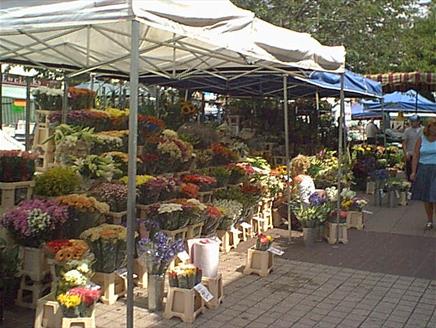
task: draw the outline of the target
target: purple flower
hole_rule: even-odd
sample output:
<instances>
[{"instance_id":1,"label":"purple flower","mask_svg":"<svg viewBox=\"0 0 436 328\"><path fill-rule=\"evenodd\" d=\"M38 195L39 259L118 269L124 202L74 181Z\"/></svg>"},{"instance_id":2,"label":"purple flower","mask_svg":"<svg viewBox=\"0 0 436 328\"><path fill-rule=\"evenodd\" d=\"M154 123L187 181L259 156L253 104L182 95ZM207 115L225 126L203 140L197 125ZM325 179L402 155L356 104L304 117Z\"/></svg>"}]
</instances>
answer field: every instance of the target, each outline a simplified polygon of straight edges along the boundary
<instances>
[{"instance_id":1,"label":"purple flower","mask_svg":"<svg viewBox=\"0 0 436 328\"><path fill-rule=\"evenodd\" d=\"M326 200L325 198L320 196L317 192L315 192L309 197L309 201L311 205L318 206L323 204L327 201Z\"/></svg>"}]
</instances>

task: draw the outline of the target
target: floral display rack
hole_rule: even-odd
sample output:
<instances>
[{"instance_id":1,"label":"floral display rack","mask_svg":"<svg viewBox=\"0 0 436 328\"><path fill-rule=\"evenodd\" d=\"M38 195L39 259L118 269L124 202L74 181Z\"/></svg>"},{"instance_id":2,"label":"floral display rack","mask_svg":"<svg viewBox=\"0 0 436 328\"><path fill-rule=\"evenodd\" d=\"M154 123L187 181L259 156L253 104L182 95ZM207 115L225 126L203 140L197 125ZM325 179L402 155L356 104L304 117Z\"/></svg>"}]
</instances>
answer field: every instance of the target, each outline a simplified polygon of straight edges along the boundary
<instances>
[{"instance_id":1,"label":"floral display rack","mask_svg":"<svg viewBox=\"0 0 436 328\"><path fill-rule=\"evenodd\" d=\"M253 248L249 248L247 255L246 264L243 273L248 275L253 273L258 275L262 277L267 277L272 270L274 263L274 254L268 251L257 250Z\"/></svg>"},{"instance_id":2,"label":"floral display rack","mask_svg":"<svg viewBox=\"0 0 436 328\"><path fill-rule=\"evenodd\" d=\"M220 250L225 253L227 253L231 251L231 249L236 249L240 242L240 237L243 233L243 232L239 230L234 228L229 231L223 230L218 230L217 232L217 236L220 240L221 241Z\"/></svg>"},{"instance_id":3,"label":"floral display rack","mask_svg":"<svg viewBox=\"0 0 436 328\"><path fill-rule=\"evenodd\" d=\"M37 303L37 306L35 315L34 328L57 328L61 327L62 323L62 312L59 304L55 299L54 293L51 293L39 299Z\"/></svg>"},{"instance_id":4,"label":"floral display rack","mask_svg":"<svg viewBox=\"0 0 436 328\"><path fill-rule=\"evenodd\" d=\"M102 295L101 295L100 299L103 303L107 305L111 305L115 303L119 297L125 296L127 288L127 282L126 278L119 275L115 272L109 273L96 272L92 279L93 282L101 286Z\"/></svg>"},{"instance_id":5,"label":"floral display rack","mask_svg":"<svg viewBox=\"0 0 436 328\"><path fill-rule=\"evenodd\" d=\"M19 203L24 200L30 199L33 194L33 188L35 185L35 181L21 181L17 182L0 182L0 215L7 210L13 208Z\"/></svg>"},{"instance_id":6,"label":"floral display rack","mask_svg":"<svg viewBox=\"0 0 436 328\"><path fill-rule=\"evenodd\" d=\"M362 230L364 227L364 213L360 211L348 211L346 221L347 227L348 229L353 228L357 229L358 230Z\"/></svg>"},{"instance_id":7,"label":"floral display rack","mask_svg":"<svg viewBox=\"0 0 436 328\"><path fill-rule=\"evenodd\" d=\"M92 315L89 317L66 318L64 316L62 319L62 323L61 328L74 328L78 327L85 328L94 328L96 327L95 320L95 310L93 310Z\"/></svg>"},{"instance_id":8,"label":"floral display rack","mask_svg":"<svg viewBox=\"0 0 436 328\"><path fill-rule=\"evenodd\" d=\"M194 289L189 289L174 287L170 287L168 293L167 298L167 302L165 307L164 316L165 319L171 319L172 317L176 317L180 318L183 322L190 323L194 322L197 316L205 311L205 304L203 299L198 292Z\"/></svg>"},{"instance_id":9,"label":"floral display rack","mask_svg":"<svg viewBox=\"0 0 436 328\"><path fill-rule=\"evenodd\" d=\"M181 239L182 240L187 240L188 228L189 227L184 227L186 228L183 228L175 230L160 230L163 232L170 238L173 240Z\"/></svg>"},{"instance_id":10,"label":"floral display rack","mask_svg":"<svg viewBox=\"0 0 436 328\"><path fill-rule=\"evenodd\" d=\"M127 211L124 211L120 212L108 212L106 215L107 219L113 224L117 224L120 225L126 222L127 215Z\"/></svg>"},{"instance_id":11,"label":"floral display rack","mask_svg":"<svg viewBox=\"0 0 436 328\"><path fill-rule=\"evenodd\" d=\"M337 223L327 222L325 228L325 237L328 243L330 244L334 244L337 242L344 243L342 244L347 244L348 242L347 223Z\"/></svg>"},{"instance_id":12,"label":"floral display rack","mask_svg":"<svg viewBox=\"0 0 436 328\"><path fill-rule=\"evenodd\" d=\"M138 259L134 259L134 274L136 275L135 282L138 287L143 288L147 288L148 282L148 274L146 269L142 263Z\"/></svg>"},{"instance_id":13,"label":"floral display rack","mask_svg":"<svg viewBox=\"0 0 436 328\"><path fill-rule=\"evenodd\" d=\"M224 290L223 286L222 273L218 273L218 276L214 278L207 277L203 277L202 280L203 285L207 287L210 292L213 296L213 299L208 302L205 303L206 307L210 309L214 309L218 308L221 303L223 302L224 296Z\"/></svg>"},{"instance_id":14,"label":"floral display rack","mask_svg":"<svg viewBox=\"0 0 436 328\"><path fill-rule=\"evenodd\" d=\"M187 231L186 238L189 239L198 238L201 236L202 228L204 224L203 222L187 226Z\"/></svg>"}]
</instances>

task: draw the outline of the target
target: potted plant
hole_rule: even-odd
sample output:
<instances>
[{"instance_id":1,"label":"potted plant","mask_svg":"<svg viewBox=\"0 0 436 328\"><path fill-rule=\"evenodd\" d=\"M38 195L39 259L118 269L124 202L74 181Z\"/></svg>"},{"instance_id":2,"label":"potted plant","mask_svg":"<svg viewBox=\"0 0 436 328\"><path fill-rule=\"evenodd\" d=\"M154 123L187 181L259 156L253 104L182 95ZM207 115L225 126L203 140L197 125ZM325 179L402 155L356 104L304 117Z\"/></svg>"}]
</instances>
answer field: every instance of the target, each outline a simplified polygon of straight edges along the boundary
<instances>
[{"instance_id":1,"label":"potted plant","mask_svg":"<svg viewBox=\"0 0 436 328\"><path fill-rule=\"evenodd\" d=\"M0 151L0 172L3 172L0 176L0 182L16 182L27 181L32 180L35 170L35 161L37 154L25 151L12 150L6 151L2 150L4 151Z\"/></svg>"},{"instance_id":2,"label":"potted plant","mask_svg":"<svg viewBox=\"0 0 436 328\"><path fill-rule=\"evenodd\" d=\"M239 220L242 214L243 207L241 203L235 200L220 199L213 201L213 205L219 209L222 213L222 218L218 226L217 230L229 231Z\"/></svg>"},{"instance_id":3,"label":"potted plant","mask_svg":"<svg viewBox=\"0 0 436 328\"><path fill-rule=\"evenodd\" d=\"M68 211L66 207L53 200L41 200L35 199L22 202L19 206L5 213L1 220L1 225L8 230L20 246L20 250L23 259L22 272L28 276L34 281L41 281L47 272L47 264L45 255L41 248L43 243L52 239L64 225L68 218Z\"/></svg>"},{"instance_id":4,"label":"potted plant","mask_svg":"<svg viewBox=\"0 0 436 328\"><path fill-rule=\"evenodd\" d=\"M62 195L70 194L76 192L80 189L81 183L81 178L73 168L61 166L57 166L49 169L45 172L41 174L36 176L35 181L35 186L34 191L37 196L48 197L54 197Z\"/></svg>"},{"instance_id":5,"label":"potted plant","mask_svg":"<svg viewBox=\"0 0 436 328\"><path fill-rule=\"evenodd\" d=\"M126 185L119 183L114 183L104 182L93 187L89 192L89 195L94 197L100 202L108 204L111 212L117 212L115 213L124 212L127 210L127 197L128 189Z\"/></svg>"},{"instance_id":6,"label":"potted plant","mask_svg":"<svg viewBox=\"0 0 436 328\"><path fill-rule=\"evenodd\" d=\"M208 176L197 174L189 174L181 176L181 180L185 183L190 183L194 184L198 186L200 192L205 192L210 190L215 186L217 182L215 178Z\"/></svg>"},{"instance_id":7,"label":"potted plant","mask_svg":"<svg viewBox=\"0 0 436 328\"><path fill-rule=\"evenodd\" d=\"M176 203L159 203L149 207L147 213L147 217L154 221L159 225L161 229L171 231L182 229L188 225L190 218L189 216L183 214L183 205Z\"/></svg>"},{"instance_id":8,"label":"potted plant","mask_svg":"<svg viewBox=\"0 0 436 328\"><path fill-rule=\"evenodd\" d=\"M179 252L184 251L184 244L182 240L171 240L164 232L158 232L151 239L147 238L142 238L137 244L138 258L141 264L147 268L148 276L148 302L149 310L154 311L158 311L162 309L164 290L165 274L169 265Z\"/></svg>"}]
</instances>

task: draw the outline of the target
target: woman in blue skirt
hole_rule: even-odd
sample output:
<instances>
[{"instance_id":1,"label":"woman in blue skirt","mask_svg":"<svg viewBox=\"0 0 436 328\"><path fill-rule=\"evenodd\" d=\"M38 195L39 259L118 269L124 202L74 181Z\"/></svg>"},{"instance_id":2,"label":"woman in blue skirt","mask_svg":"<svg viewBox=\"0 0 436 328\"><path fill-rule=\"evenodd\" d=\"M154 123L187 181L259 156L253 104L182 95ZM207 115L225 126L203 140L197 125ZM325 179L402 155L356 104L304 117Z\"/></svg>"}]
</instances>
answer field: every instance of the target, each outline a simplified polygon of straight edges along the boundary
<instances>
[{"instance_id":1,"label":"woman in blue skirt","mask_svg":"<svg viewBox=\"0 0 436 328\"><path fill-rule=\"evenodd\" d=\"M427 223L425 229L430 231L433 227L433 216L436 211L436 118L432 118L427 123L422 136L416 143L412 166L411 180L414 181L412 189L412 199L423 201L427 217Z\"/></svg>"}]
</instances>

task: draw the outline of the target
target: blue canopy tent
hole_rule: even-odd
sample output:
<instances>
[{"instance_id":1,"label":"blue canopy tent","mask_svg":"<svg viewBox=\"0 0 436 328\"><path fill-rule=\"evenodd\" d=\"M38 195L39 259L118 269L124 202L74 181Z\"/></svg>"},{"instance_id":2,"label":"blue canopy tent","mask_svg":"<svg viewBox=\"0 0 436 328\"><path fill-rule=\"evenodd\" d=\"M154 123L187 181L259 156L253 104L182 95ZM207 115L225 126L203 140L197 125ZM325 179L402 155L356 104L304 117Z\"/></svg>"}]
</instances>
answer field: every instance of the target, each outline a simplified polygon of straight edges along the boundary
<instances>
[{"instance_id":1,"label":"blue canopy tent","mask_svg":"<svg viewBox=\"0 0 436 328\"><path fill-rule=\"evenodd\" d=\"M360 101L365 110L374 111L398 112L431 113L436 113L436 103L429 100L422 96L414 90L409 90L406 92L395 92L388 94L384 95L381 100L366 100Z\"/></svg>"},{"instance_id":2,"label":"blue canopy tent","mask_svg":"<svg viewBox=\"0 0 436 328\"><path fill-rule=\"evenodd\" d=\"M363 106L359 103L354 103L351 108L351 116L352 120L368 120L373 118L376 119L382 119L383 115L380 111L365 111Z\"/></svg>"},{"instance_id":3,"label":"blue canopy tent","mask_svg":"<svg viewBox=\"0 0 436 328\"><path fill-rule=\"evenodd\" d=\"M245 68L234 68L230 69L220 70L219 76L212 71L205 73L188 75L185 79L169 79L164 77L151 74L142 75L140 78L141 82L148 85L156 84L162 86L167 86L175 88L209 92L238 97L281 97L283 93L283 75L269 72L267 73L261 70L249 71ZM301 72L301 71L292 76L287 76L288 94L288 98L295 98L315 95L317 92L319 97L333 97L338 96L341 88L339 74L322 72ZM355 98L370 97L374 98L382 96L382 89L380 83L366 78L350 71L346 71L344 75L344 89L345 97L351 97Z\"/></svg>"}]
</instances>

